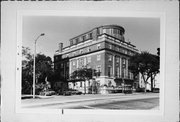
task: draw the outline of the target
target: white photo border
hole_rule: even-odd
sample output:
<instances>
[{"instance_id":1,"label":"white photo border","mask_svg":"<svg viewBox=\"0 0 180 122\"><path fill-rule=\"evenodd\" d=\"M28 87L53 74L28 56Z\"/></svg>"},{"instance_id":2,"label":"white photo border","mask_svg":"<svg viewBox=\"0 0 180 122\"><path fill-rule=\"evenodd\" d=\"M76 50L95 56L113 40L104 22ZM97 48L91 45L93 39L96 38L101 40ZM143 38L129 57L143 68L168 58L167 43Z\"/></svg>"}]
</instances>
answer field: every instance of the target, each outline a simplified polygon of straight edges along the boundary
<instances>
[{"instance_id":1,"label":"white photo border","mask_svg":"<svg viewBox=\"0 0 180 122\"><path fill-rule=\"evenodd\" d=\"M4 2L2 5L2 38L2 64L1 62L2 70L2 97L1 101L2 105L2 120L6 120L9 122L12 120L25 122L28 118L30 122L38 119L38 121L43 121L47 120L52 121L53 118L54 121L67 120L74 122L79 120L84 121L125 121L130 122L134 121L138 121L146 122L144 121L155 122L168 121L176 122L179 114L175 113L179 108L178 103L178 95L173 93L177 92L179 87L179 64L179 56L178 52L176 52L179 47L178 40L179 42L179 36L178 29L174 25L178 26L178 22L173 19L178 19L178 2L156 2L158 1L150 2L129 2L135 4L133 8L131 4L122 1L120 2L61 2L54 3L50 2L38 2L29 4L28 2L24 2L24 4L17 2ZM61 114L61 109L48 110L34 109L21 109L21 68L22 48L22 16L27 16L88 16L94 17L128 17L151 18L160 18L160 47L161 51L160 60L160 109L158 110L102 110L84 110L64 109L64 115ZM107 9L103 8L102 4L107 7L109 6L113 8ZM12 78L8 77L8 70L12 76ZM176 99L172 100L172 95L174 95ZM169 83L170 78L172 78L173 82ZM170 38L173 38L174 44L172 43ZM16 102L12 105L8 103L13 103L14 100ZM11 42L17 45L10 45ZM169 61L169 59L173 59L175 61ZM171 27L175 28L174 32ZM14 52L17 56L13 56ZM170 89L174 91L166 91ZM12 55L12 58L7 57ZM7 59L12 59L11 62ZM11 96L8 99L7 95ZM168 64L170 63L174 62L174 64ZM11 64L5 64L7 63L13 63ZM169 75L168 73L174 73ZM167 99L171 97L171 100ZM172 108L168 105L172 105ZM115 5L114 9L112 6ZM94 6L95 10L92 9ZM6 49L7 47L11 50ZM172 65L172 68L169 66ZM147 4L149 5L147 8ZM7 20L7 24L5 20Z\"/></svg>"}]
</instances>

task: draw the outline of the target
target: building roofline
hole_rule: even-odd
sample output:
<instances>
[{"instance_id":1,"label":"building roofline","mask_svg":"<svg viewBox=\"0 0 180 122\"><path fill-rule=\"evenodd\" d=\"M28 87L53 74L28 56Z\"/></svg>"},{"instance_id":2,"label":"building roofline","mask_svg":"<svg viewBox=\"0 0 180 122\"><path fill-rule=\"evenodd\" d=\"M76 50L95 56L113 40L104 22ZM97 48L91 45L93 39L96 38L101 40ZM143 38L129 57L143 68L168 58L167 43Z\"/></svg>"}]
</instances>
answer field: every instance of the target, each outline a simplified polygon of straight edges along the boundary
<instances>
[{"instance_id":1,"label":"building roofline","mask_svg":"<svg viewBox=\"0 0 180 122\"><path fill-rule=\"evenodd\" d=\"M92 29L79 35L69 39L69 41L76 38L88 33L91 32L96 29L99 28L113 27L121 28L123 31L123 33L125 33L125 29L121 26L117 25L101 25L103 26L99 26Z\"/></svg>"}]
</instances>

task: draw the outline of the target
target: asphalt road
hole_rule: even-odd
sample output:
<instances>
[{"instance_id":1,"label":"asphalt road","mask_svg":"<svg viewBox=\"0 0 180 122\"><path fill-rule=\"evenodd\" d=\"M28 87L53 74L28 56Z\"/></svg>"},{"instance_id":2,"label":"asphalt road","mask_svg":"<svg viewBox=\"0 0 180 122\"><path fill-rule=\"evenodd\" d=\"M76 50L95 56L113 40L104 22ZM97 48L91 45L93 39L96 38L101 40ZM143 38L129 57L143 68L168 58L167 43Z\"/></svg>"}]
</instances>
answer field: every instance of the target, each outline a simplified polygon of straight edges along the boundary
<instances>
[{"instance_id":1,"label":"asphalt road","mask_svg":"<svg viewBox=\"0 0 180 122\"><path fill-rule=\"evenodd\" d=\"M120 101L116 101L108 103L104 103L92 105L88 105L75 107L74 108L72 107L71 109L110 109L117 110L115 109L120 110L139 110L137 109L141 110L152 109L157 108L158 110L159 103L159 99L157 98L150 98L146 99L140 99L136 100Z\"/></svg>"},{"instance_id":2,"label":"asphalt road","mask_svg":"<svg viewBox=\"0 0 180 122\"><path fill-rule=\"evenodd\" d=\"M151 109L156 107L159 106L159 94L155 93L151 93L149 94L126 94L128 95L120 94L100 95L99 94L95 95L84 95L64 96L56 96L45 99L32 99L22 100L22 107L25 108L41 108L60 109L60 108L67 109L138 109L142 110L147 109Z\"/></svg>"}]
</instances>

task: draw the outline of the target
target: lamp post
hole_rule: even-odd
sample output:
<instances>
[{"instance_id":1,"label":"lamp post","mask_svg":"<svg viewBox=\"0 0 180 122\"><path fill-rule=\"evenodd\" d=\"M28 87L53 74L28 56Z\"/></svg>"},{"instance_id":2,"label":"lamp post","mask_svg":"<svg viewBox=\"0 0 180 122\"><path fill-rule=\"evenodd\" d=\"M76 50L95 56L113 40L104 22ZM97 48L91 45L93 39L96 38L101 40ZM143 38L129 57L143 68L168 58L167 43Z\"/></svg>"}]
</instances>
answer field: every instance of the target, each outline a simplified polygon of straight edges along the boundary
<instances>
[{"instance_id":1,"label":"lamp post","mask_svg":"<svg viewBox=\"0 0 180 122\"><path fill-rule=\"evenodd\" d=\"M35 64L36 50L36 43L39 38L40 37L46 35L43 33L41 33L36 39L34 43L34 56L33 69L33 98L35 98L35 80L36 78L35 73Z\"/></svg>"}]
</instances>

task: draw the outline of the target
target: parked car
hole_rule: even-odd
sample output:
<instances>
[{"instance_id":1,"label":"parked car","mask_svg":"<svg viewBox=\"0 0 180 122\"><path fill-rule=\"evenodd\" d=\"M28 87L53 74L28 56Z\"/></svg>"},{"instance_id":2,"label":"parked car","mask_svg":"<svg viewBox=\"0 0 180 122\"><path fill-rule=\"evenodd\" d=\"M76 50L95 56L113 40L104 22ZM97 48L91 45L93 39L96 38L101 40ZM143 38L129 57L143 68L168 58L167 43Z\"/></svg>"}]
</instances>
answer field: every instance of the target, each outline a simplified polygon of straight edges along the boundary
<instances>
[{"instance_id":1,"label":"parked car","mask_svg":"<svg viewBox=\"0 0 180 122\"><path fill-rule=\"evenodd\" d=\"M73 95L81 95L83 93L80 91L76 90L72 90L71 93Z\"/></svg>"},{"instance_id":2,"label":"parked car","mask_svg":"<svg viewBox=\"0 0 180 122\"><path fill-rule=\"evenodd\" d=\"M71 91L63 91L62 95L67 96L72 95Z\"/></svg>"},{"instance_id":3,"label":"parked car","mask_svg":"<svg viewBox=\"0 0 180 122\"><path fill-rule=\"evenodd\" d=\"M73 89L68 89L70 90L63 91L63 95L67 96L70 95L81 95L82 93L83 92Z\"/></svg>"},{"instance_id":4,"label":"parked car","mask_svg":"<svg viewBox=\"0 0 180 122\"><path fill-rule=\"evenodd\" d=\"M44 91L40 92L40 95L45 96L49 96L57 94L56 93L56 92L52 90L47 90L49 91Z\"/></svg>"},{"instance_id":5,"label":"parked car","mask_svg":"<svg viewBox=\"0 0 180 122\"><path fill-rule=\"evenodd\" d=\"M153 88L153 92L155 93L159 93L159 88Z\"/></svg>"},{"instance_id":6,"label":"parked car","mask_svg":"<svg viewBox=\"0 0 180 122\"><path fill-rule=\"evenodd\" d=\"M144 89L146 88L138 88L137 87L136 92L144 92Z\"/></svg>"}]
</instances>

